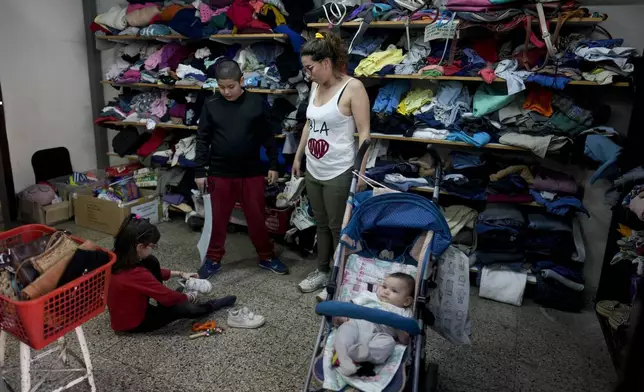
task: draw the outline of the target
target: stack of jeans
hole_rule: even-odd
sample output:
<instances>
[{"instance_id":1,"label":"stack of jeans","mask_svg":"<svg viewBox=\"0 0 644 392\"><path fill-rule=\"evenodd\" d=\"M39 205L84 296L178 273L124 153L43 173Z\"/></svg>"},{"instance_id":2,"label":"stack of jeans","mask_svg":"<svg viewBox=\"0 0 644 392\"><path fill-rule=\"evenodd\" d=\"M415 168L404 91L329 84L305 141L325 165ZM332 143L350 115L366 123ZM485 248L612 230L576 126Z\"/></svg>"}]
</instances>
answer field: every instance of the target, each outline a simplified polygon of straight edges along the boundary
<instances>
[{"instance_id":1,"label":"stack of jeans","mask_svg":"<svg viewBox=\"0 0 644 392\"><path fill-rule=\"evenodd\" d=\"M475 253L476 263L480 265L503 264L514 264L519 266L525 262L525 254L523 246L523 238L526 225L526 221L521 211L513 205L509 204L488 203L485 210L479 214L476 230L478 239L477 250Z\"/></svg>"},{"instance_id":2,"label":"stack of jeans","mask_svg":"<svg viewBox=\"0 0 644 392\"><path fill-rule=\"evenodd\" d=\"M537 289L535 301L545 306L567 311L579 311L583 305L583 297L582 293L584 289L583 264L571 260L575 249L573 230L570 220L548 214L528 214L528 228L523 241L527 256L532 263L532 272L537 276Z\"/></svg>"},{"instance_id":3,"label":"stack of jeans","mask_svg":"<svg viewBox=\"0 0 644 392\"><path fill-rule=\"evenodd\" d=\"M523 243L526 252L536 259L560 260L569 261L575 251L575 247L570 219L562 218L548 214L528 213L528 227Z\"/></svg>"}]
</instances>

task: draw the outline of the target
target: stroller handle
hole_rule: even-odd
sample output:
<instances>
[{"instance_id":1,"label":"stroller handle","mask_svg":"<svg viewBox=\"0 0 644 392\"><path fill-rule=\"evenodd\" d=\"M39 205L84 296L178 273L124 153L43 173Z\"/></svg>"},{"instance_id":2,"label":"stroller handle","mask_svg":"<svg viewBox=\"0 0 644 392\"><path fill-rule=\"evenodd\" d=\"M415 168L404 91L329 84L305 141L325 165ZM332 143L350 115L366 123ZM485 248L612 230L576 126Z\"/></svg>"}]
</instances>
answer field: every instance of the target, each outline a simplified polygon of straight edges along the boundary
<instances>
[{"instance_id":1,"label":"stroller handle","mask_svg":"<svg viewBox=\"0 0 644 392\"><path fill-rule=\"evenodd\" d=\"M371 139L367 139L365 140L364 140L357 153L357 154L354 165L354 170L356 171L360 171L364 157L371 143Z\"/></svg>"}]
</instances>

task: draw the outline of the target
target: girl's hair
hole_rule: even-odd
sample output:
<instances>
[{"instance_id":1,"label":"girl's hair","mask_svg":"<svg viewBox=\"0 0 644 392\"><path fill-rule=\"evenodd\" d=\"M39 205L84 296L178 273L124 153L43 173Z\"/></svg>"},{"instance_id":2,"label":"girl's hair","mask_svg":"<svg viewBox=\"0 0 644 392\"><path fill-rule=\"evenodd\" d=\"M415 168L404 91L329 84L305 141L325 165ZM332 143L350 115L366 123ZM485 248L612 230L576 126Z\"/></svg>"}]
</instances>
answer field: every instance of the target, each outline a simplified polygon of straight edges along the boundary
<instances>
[{"instance_id":1,"label":"girl's hair","mask_svg":"<svg viewBox=\"0 0 644 392\"><path fill-rule=\"evenodd\" d=\"M317 33L315 38L311 39L302 46L300 56L311 56L314 61L321 61L329 57L336 71L341 71L345 69L348 62L348 50L343 40L337 35L331 32L326 32L322 33Z\"/></svg>"},{"instance_id":2,"label":"girl's hair","mask_svg":"<svg viewBox=\"0 0 644 392\"><path fill-rule=\"evenodd\" d=\"M137 245L140 244L146 245L155 244L160 240L160 233L156 226L152 225L149 220L138 217L137 215L131 214L123 222L118 232L114 238L114 252L117 256L117 260L112 269L113 273L133 268L139 265L139 258L137 254Z\"/></svg>"}]
</instances>

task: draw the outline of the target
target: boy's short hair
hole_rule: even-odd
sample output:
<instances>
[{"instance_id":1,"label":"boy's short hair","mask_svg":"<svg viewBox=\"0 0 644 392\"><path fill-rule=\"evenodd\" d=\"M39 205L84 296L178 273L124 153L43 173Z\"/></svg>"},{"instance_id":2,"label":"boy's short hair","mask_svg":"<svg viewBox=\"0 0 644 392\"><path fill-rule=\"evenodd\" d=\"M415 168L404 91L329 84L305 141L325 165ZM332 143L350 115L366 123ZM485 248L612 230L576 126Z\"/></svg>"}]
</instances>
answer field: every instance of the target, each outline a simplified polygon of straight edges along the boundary
<instances>
[{"instance_id":1,"label":"boy's short hair","mask_svg":"<svg viewBox=\"0 0 644 392\"><path fill-rule=\"evenodd\" d=\"M416 285L415 278L408 274L400 272L396 272L387 276L387 278L394 278L403 281L407 289L408 289L409 295L413 297L415 293L415 287Z\"/></svg>"},{"instance_id":2,"label":"boy's short hair","mask_svg":"<svg viewBox=\"0 0 644 392\"><path fill-rule=\"evenodd\" d=\"M243 74L238 63L232 60L222 60L216 67L215 76L217 80L225 80L223 79L231 80L240 81L243 75Z\"/></svg>"}]
</instances>

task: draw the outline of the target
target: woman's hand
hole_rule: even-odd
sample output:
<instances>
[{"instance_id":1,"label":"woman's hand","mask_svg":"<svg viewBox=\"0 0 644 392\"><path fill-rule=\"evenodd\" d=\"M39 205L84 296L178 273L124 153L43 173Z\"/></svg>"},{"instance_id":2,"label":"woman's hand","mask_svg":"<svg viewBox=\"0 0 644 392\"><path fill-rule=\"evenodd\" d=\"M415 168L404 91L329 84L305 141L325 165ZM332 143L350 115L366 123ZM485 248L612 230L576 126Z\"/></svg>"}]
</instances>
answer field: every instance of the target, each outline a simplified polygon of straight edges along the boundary
<instances>
[{"instance_id":1,"label":"woman's hand","mask_svg":"<svg viewBox=\"0 0 644 392\"><path fill-rule=\"evenodd\" d=\"M301 159L295 159L292 166L292 174L294 177L299 178L301 175Z\"/></svg>"}]
</instances>

